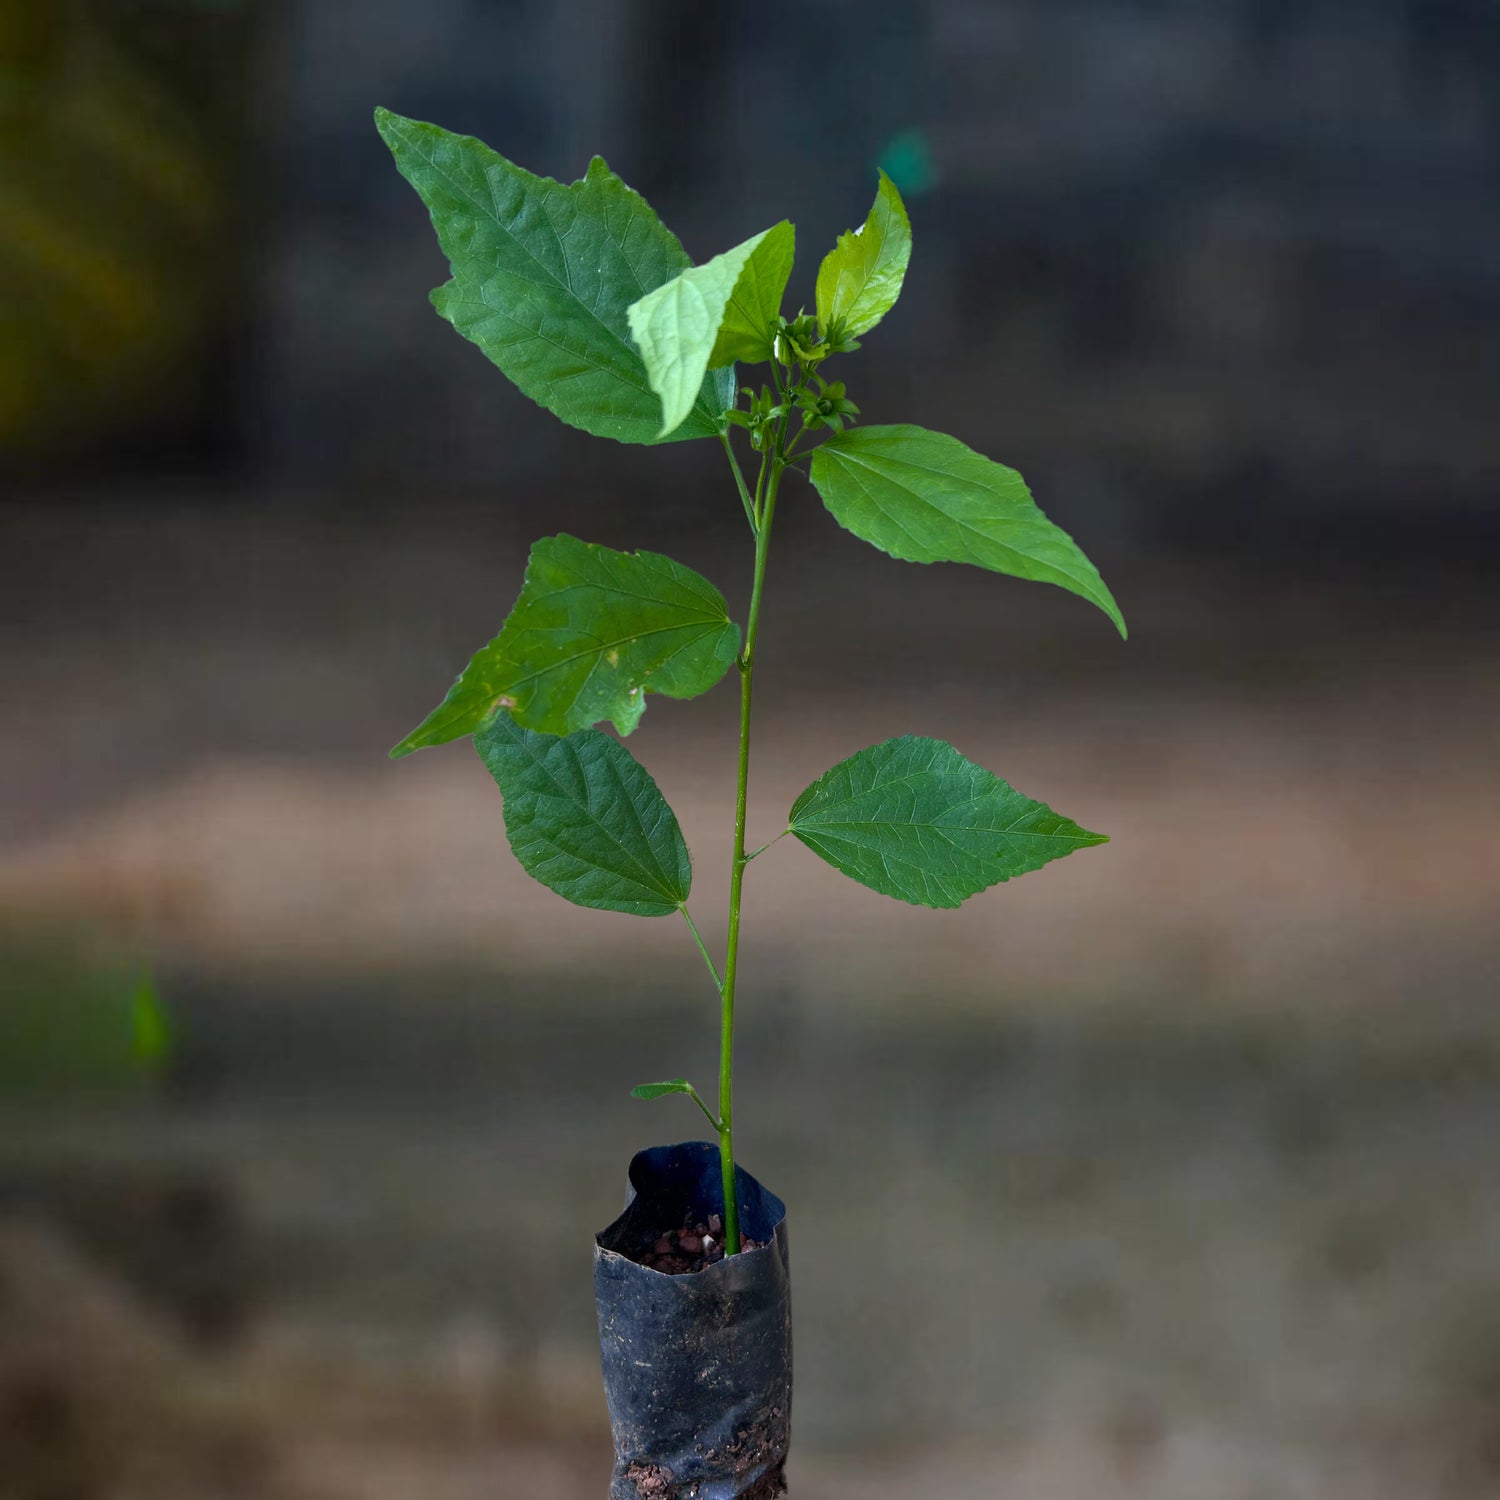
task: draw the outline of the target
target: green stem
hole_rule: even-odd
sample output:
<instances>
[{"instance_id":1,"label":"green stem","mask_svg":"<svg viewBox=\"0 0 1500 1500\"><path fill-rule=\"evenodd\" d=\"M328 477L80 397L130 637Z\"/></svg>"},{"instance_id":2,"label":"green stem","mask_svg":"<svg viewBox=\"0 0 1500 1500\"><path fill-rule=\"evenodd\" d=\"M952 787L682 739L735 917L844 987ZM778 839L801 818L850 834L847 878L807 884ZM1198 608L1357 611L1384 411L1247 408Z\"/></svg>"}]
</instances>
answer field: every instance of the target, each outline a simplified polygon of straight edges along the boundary
<instances>
[{"instance_id":1,"label":"green stem","mask_svg":"<svg viewBox=\"0 0 1500 1500\"><path fill-rule=\"evenodd\" d=\"M773 356L769 363L769 369L773 386L779 402L785 399L785 392L780 375L777 359Z\"/></svg>"},{"instance_id":2,"label":"green stem","mask_svg":"<svg viewBox=\"0 0 1500 1500\"><path fill-rule=\"evenodd\" d=\"M722 995L723 981L685 904L679 907L700 953L713 979L716 990Z\"/></svg>"},{"instance_id":3,"label":"green stem","mask_svg":"<svg viewBox=\"0 0 1500 1500\"><path fill-rule=\"evenodd\" d=\"M741 676L741 711L734 841L726 954L721 993L721 1051L718 1110L726 1256L738 1253L740 1238L733 1140L732 1078L734 1009L737 983L743 880L748 861L745 845L748 777L754 664L770 535L783 466L781 454L785 436L786 416L782 416L773 451L763 463L757 482L757 499L765 482L756 541L753 584L739 669Z\"/></svg>"},{"instance_id":4,"label":"green stem","mask_svg":"<svg viewBox=\"0 0 1500 1500\"><path fill-rule=\"evenodd\" d=\"M762 519L762 503L767 473L769 468L768 457L763 454L761 464L757 474L753 503L757 535L759 532Z\"/></svg>"}]
</instances>

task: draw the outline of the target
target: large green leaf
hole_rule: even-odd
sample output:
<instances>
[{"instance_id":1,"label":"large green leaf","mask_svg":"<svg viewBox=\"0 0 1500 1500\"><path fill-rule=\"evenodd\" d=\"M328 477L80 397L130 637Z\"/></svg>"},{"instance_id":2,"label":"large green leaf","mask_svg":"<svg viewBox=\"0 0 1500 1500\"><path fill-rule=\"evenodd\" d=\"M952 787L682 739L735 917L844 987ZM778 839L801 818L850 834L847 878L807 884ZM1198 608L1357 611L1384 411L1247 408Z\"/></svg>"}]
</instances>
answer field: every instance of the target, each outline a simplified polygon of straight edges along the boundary
<instances>
[{"instance_id":1,"label":"large green leaf","mask_svg":"<svg viewBox=\"0 0 1500 1500\"><path fill-rule=\"evenodd\" d=\"M874 327L893 306L901 291L911 252L911 227L898 189L882 170L875 201L862 227L842 233L820 267L814 291L818 322L825 337L834 328L854 337Z\"/></svg>"},{"instance_id":2,"label":"large green leaf","mask_svg":"<svg viewBox=\"0 0 1500 1500\"><path fill-rule=\"evenodd\" d=\"M436 309L487 354L527 395L571 425L625 442L652 443L660 439L660 405L629 335L626 308L691 265L683 249L649 206L596 156L583 179L568 185L527 172L476 140L380 109L374 118L401 171L427 205L454 278L432 294ZM735 392L732 370L711 374L692 395L689 414L672 437L691 438L719 435Z\"/></svg>"},{"instance_id":3,"label":"large green leaf","mask_svg":"<svg viewBox=\"0 0 1500 1500\"><path fill-rule=\"evenodd\" d=\"M1094 603L1126 634L1122 613L1095 568L1067 533L1046 518L1018 473L983 456L952 437L909 424L853 428L833 436L814 451L810 475L826 506L842 526L894 557L920 562L951 561L969 563L1015 577L1053 583Z\"/></svg>"},{"instance_id":4,"label":"large green leaf","mask_svg":"<svg viewBox=\"0 0 1500 1500\"><path fill-rule=\"evenodd\" d=\"M769 326L776 318L793 259L794 227L785 221L699 266L686 270L631 305L628 310L629 326L642 355L649 382L661 399L662 424L659 436L667 437L689 416L708 368L731 365L736 358L767 359L770 353Z\"/></svg>"},{"instance_id":5,"label":"large green leaf","mask_svg":"<svg viewBox=\"0 0 1500 1500\"><path fill-rule=\"evenodd\" d=\"M578 905L644 916L667 915L685 903L691 889L691 860L677 820L649 774L619 741L590 728L560 737L524 729L505 712L496 713L474 736L475 747L503 793L505 827L513 852L528 873L555 892Z\"/></svg>"},{"instance_id":6,"label":"large green leaf","mask_svg":"<svg viewBox=\"0 0 1500 1500\"><path fill-rule=\"evenodd\" d=\"M1084 847L1108 842L1019 792L941 740L906 735L868 748L835 766L800 794L791 812L790 831L824 860L873 890L917 905L954 908L973 894Z\"/></svg>"},{"instance_id":7,"label":"large green leaf","mask_svg":"<svg viewBox=\"0 0 1500 1500\"><path fill-rule=\"evenodd\" d=\"M561 534L533 544L521 594L498 636L476 653L440 705L392 751L393 758L474 732L498 709L508 709L522 726L552 734L563 734L608 719L627 736L640 720L649 691L680 699L696 696L717 684L737 656L740 634L719 591L700 575L665 556L643 550L632 555Z\"/></svg>"}]
</instances>

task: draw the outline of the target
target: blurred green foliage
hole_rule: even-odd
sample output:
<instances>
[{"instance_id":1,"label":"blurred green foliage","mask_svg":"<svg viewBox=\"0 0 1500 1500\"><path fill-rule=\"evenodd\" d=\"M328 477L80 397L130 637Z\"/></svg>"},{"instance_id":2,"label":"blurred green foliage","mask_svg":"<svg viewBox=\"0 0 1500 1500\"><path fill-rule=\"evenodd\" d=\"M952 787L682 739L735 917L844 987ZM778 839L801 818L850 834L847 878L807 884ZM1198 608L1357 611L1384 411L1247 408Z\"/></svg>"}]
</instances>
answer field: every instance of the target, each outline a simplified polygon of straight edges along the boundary
<instances>
[{"instance_id":1,"label":"blurred green foliage","mask_svg":"<svg viewBox=\"0 0 1500 1500\"><path fill-rule=\"evenodd\" d=\"M93 954L80 944L0 944L0 1102L130 1091L151 1085L170 1061L174 1049L171 1022L151 974L137 962Z\"/></svg>"},{"instance_id":2,"label":"blurred green foliage","mask_svg":"<svg viewBox=\"0 0 1500 1500\"><path fill-rule=\"evenodd\" d=\"M0 448L23 450L53 446L186 392L191 383L183 377L225 290L232 151L240 107L237 91L204 86L223 79L224 60L244 52L245 19L233 7L73 0L0 0Z\"/></svg>"}]
</instances>

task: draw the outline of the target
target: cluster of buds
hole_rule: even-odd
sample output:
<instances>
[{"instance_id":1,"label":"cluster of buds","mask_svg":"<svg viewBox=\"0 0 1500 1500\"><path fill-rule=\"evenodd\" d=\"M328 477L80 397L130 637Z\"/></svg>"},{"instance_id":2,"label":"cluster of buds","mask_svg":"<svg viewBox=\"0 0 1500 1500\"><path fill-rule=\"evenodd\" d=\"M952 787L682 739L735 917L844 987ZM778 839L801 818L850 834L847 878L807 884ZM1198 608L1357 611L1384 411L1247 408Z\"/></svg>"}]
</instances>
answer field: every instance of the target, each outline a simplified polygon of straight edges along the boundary
<instances>
[{"instance_id":1,"label":"cluster of buds","mask_svg":"<svg viewBox=\"0 0 1500 1500\"><path fill-rule=\"evenodd\" d=\"M836 433L841 431L845 420L851 419L858 414L860 408L846 398L844 382L828 383L815 374L812 378L818 388L816 391L805 385L795 395L795 405L801 410L804 429L813 430L826 426Z\"/></svg>"},{"instance_id":2,"label":"cluster of buds","mask_svg":"<svg viewBox=\"0 0 1500 1500\"><path fill-rule=\"evenodd\" d=\"M796 364L809 371L830 355L850 352L861 347L858 340L848 336L838 324L820 332L813 316L801 311L795 319L778 318L774 336L774 352L778 361L788 368Z\"/></svg>"},{"instance_id":3,"label":"cluster of buds","mask_svg":"<svg viewBox=\"0 0 1500 1500\"><path fill-rule=\"evenodd\" d=\"M752 448L759 452L772 441L774 424L790 409L784 404L777 404L773 393L769 387L763 385L758 393L751 387L741 387L742 393L750 398L749 410L731 409L724 414L729 421L747 430Z\"/></svg>"},{"instance_id":4,"label":"cluster of buds","mask_svg":"<svg viewBox=\"0 0 1500 1500\"><path fill-rule=\"evenodd\" d=\"M769 443L772 426L792 409L800 410L805 431L826 427L837 433L860 411L847 397L843 382L829 383L816 373L815 367L831 354L848 352L859 347L859 341L846 335L837 323L821 337L815 319L803 311L794 319L778 317L774 333L774 356L783 367L800 366L804 374L800 384L789 389L781 402L769 387L741 387L742 393L750 398L749 410L732 409L725 414L728 420L748 431L753 450L763 451Z\"/></svg>"}]
</instances>

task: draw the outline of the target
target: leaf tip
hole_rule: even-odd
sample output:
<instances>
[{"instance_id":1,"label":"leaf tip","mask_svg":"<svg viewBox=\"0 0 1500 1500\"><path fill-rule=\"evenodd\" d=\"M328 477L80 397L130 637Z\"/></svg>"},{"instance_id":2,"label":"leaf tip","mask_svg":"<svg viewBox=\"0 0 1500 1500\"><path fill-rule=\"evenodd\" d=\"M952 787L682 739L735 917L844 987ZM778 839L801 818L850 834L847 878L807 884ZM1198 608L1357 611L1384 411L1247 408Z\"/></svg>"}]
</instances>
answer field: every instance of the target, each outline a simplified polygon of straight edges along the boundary
<instances>
[{"instance_id":1,"label":"leaf tip","mask_svg":"<svg viewBox=\"0 0 1500 1500\"><path fill-rule=\"evenodd\" d=\"M909 214L898 186L883 168L878 168L878 182L877 191L880 196L885 198L891 207L897 212L909 235L910 229L910 221Z\"/></svg>"},{"instance_id":2,"label":"leaf tip","mask_svg":"<svg viewBox=\"0 0 1500 1500\"><path fill-rule=\"evenodd\" d=\"M400 126L410 123L406 118L383 106L377 106L373 112L373 120L378 133L389 148L394 152L397 147L396 132Z\"/></svg>"}]
</instances>

